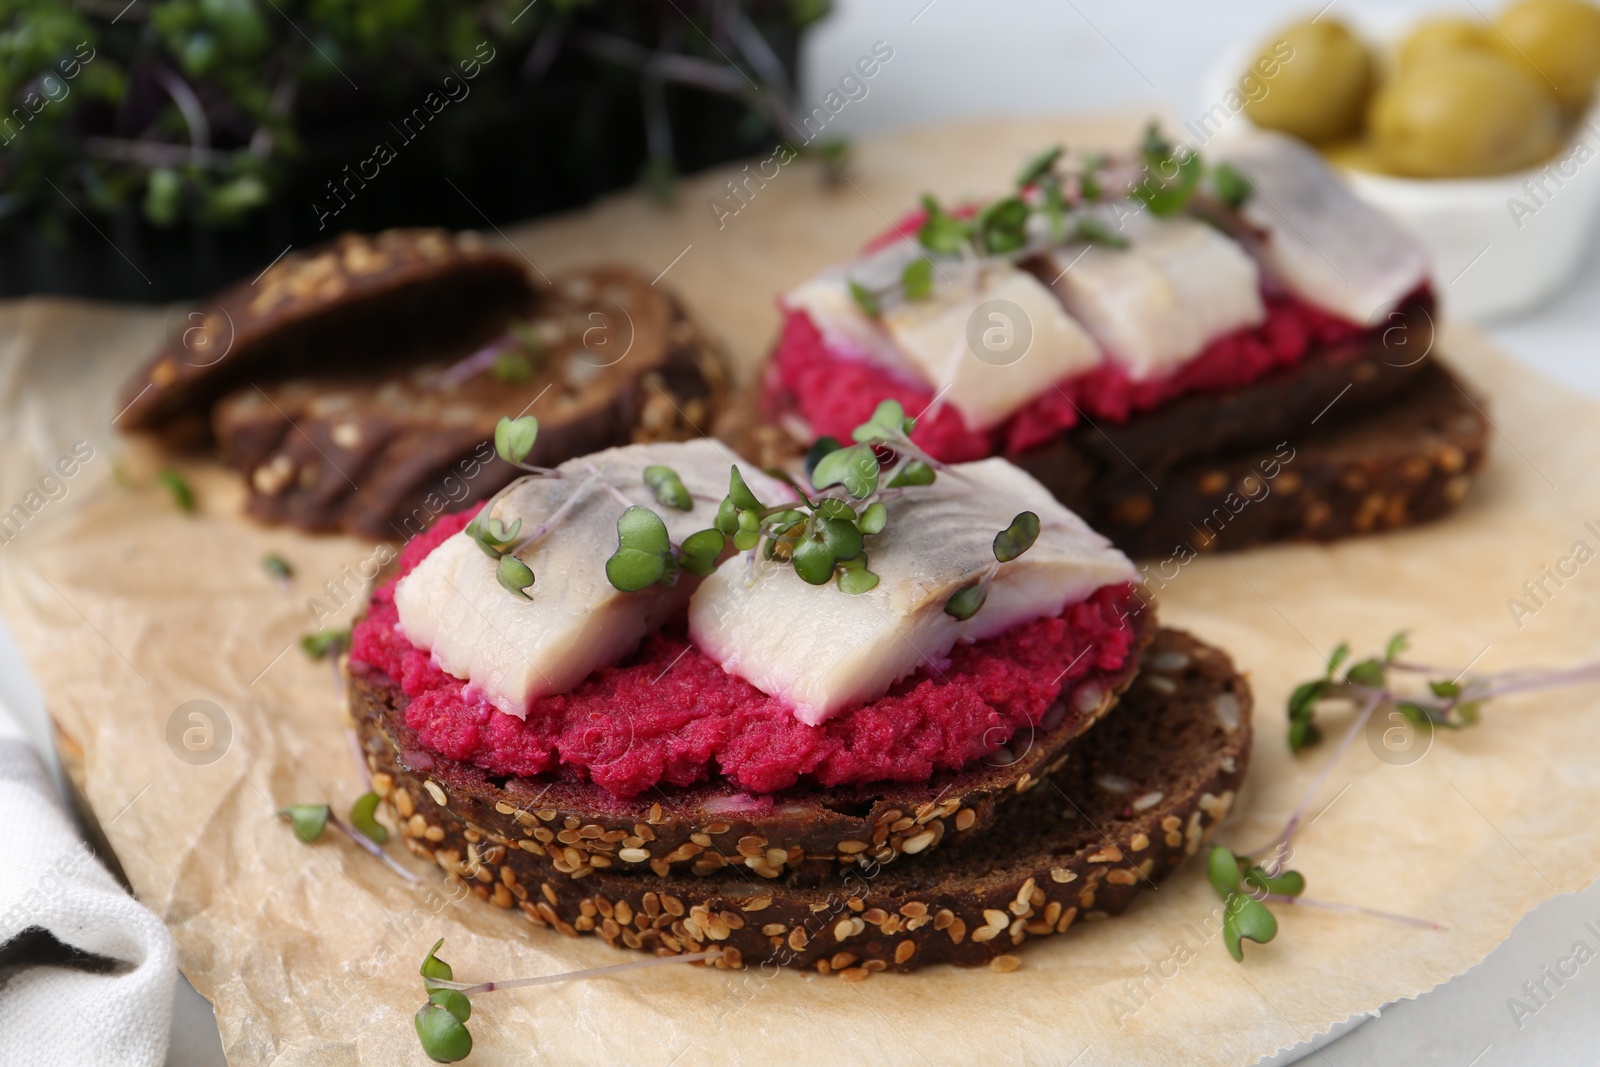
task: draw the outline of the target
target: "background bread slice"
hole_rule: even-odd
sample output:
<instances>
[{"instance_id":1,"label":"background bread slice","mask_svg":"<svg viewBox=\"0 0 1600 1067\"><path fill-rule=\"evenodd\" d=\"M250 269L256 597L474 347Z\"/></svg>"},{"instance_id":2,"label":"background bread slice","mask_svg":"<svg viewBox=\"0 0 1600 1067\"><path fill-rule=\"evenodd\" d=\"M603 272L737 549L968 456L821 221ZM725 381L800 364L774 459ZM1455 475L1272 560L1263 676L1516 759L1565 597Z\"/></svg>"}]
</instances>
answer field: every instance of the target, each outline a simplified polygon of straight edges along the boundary
<instances>
[{"instance_id":1,"label":"background bread slice","mask_svg":"<svg viewBox=\"0 0 1600 1067\"><path fill-rule=\"evenodd\" d=\"M402 828L425 829L413 816L440 803L481 832L519 844L523 862L544 867L547 877L582 878L599 869L626 876L664 875L674 871L706 876L731 866L771 880L798 869L829 875L837 868L888 864L905 854L924 854L985 833L1004 806L1035 787L1064 757L1071 741L1108 712L1139 669L1139 652L1156 633L1155 612L1131 595L1127 604L1137 636L1133 652L1117 672L1093 671L1067 692L1041 727L1015 736L984 763L960 772L939 774L927 783L882 783L864 787L787 789L771 799L750 798L725 781L662 788L625 800L569 774L506 780L427 752L404 722L405 696L391 678L356 668L349 678L350 708L370 757L384 761L384 791L405 819Z\"/></svg>"},{"instance_id":2,"label":"background bread slice","mask_svg":"<svg viewBox=\"0 0 1600 1067\"><path fill-rule=\"evenodd\" d=\"M1179 631L1162 630L1144 656L1144 668L1115 711L1067 749L1066 761L1049 779L1005 807L989 832L966 845L828 876L800 869L772 882L732 867L706 878L633 876L589 868L582 877L558 876L523 849L528 837L501 835L430 798L425 779L401 766L388 739L367 731L369 757L403 826L422 824L422 832L405 836L407 846L499 907L519 909L533 924L572 936L591 932L614 945L670 954L720 946L730 954L723 966L781 965L861 978L883 969L906 971L931 963L982 964L1008 954L1030 939L1065 932L1076 920L1112 917L1192 855L1226 814L1242 780L1250 751L1251 699L1248 685L1223 653Z\"/></svg>"}]
</instances>

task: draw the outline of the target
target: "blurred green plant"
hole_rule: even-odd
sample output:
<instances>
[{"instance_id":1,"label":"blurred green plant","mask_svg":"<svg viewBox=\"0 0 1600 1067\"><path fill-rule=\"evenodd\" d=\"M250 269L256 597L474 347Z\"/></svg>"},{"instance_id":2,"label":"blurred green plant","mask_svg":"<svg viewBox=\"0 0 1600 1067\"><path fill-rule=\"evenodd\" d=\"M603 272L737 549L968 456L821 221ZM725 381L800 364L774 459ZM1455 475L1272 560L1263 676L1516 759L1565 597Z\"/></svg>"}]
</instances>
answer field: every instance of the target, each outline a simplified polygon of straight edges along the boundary
<instances>
[{"instance_id":1,"label":"blurred green plant","mask_svg":"<svg viewBox=\"0 0 1600 1067\"><path fill-rule=\"evenodd\" d=\"M273 200L309 139L363 120L380 121L412 107L486 41L497 57L473 86L478 105L527 93L563 61L585 63L576 76L598 79L632 78L638 85L651 154L641 178L655 189L669 188L675 169L671 126L660 94L668 82L740 98L760 125L781 130L793 98L789 76L768 41L775 32L794 32L827 13L828 0L541 0L468 0L449 4L419 0L85 0L0 0L0 221L21 216L51 232L78 209L113 216L133 207L157 227L189 222L220 227L240 222Z\"/></svg>"}]
</instances>

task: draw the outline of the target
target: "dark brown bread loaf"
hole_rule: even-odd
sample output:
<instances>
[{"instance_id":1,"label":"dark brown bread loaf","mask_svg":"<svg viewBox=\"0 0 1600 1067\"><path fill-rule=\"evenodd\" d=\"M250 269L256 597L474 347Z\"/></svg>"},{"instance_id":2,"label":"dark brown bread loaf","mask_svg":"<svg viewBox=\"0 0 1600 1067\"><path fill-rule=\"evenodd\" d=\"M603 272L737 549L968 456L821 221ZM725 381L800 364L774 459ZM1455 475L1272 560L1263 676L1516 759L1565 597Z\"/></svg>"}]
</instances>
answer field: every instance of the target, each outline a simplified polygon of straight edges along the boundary
<instances>
[{"instance_id":1,"label":"dark brown bread loaf","mask_svg":"<svg viewBox=\"0 0 1600 1067\"><path fill-rule=\"evenodd\" d=\"M443 796L450 810L482 830L521 844L525 861L545 868L548 877L583 877L592 870L648 876L675 872L708 875L734 865L771 880L797 869L831 872L838 868L888 864L903 855L925 853L984 833L1005 805L1026 793L1064 759L1071 742L1110 710L1139 668L1139 653L1157 631L1154 610L1139 610L1129 618L1138 633L1134 652L1119 671L1094 671L1063 696L1039 729L1018 735L979 766L917 784L888 783L852 788L793 788L764 803L748 797L725 781L659 789L625 801L588 782L557 774L529 780L494 778L481 769L438 758L425 751L403 719L406 700L396 681L374 673L350 672L350 709L371 753L387 753L385 775L395 775L391 800L412 826L418 809Z\"/></svg>"},{"instance_id":2,"label":"dark brown bread loaf","mask_svg":"<svg viewBox=\"0 0 1600 1067\"><path fill-rule=\"evenodd\" d=\"M735 866L705 877L621 875L595 867L560 876L528 852L537 821L517 834L503 834L460 813L433 777L407 768L386 735L363 726L371 764L413 851L471 887L477 896L570 936L592 932L614 945L672 955L720 946L726 955L718 966L783 965L860 979L885 968L903 971L941 962L1009 969L1019 962L1010 952L1030 939L1063 932L1079 919L1102 919L1122 912L1144 887L1154 885L1195 852L1230 808L1245 771L1250 749L1252 696L1226 655L1179 631L1163 630L1144 655L1144 669L1112 714L1070 746L1060 769L1006 806L988 832L967 842L888 865L872 864L831 874L801 868L777 880L762 880Z\"/></svg>"},{"instance_id":3,"label":"dark brown bread loaf","mask_svg":"<svg viewBox=\"0 0 1600 1067\"><path fill-rule=\"evenodd\" d=\"M350 234L323 246L287 256L254 281L222 291L125 386L119 426L156 431L173 440L214 440L223 458L247 477L249 514L261 521L389 539L409 539L441 513L493 495L518 473L494 455L491 437L499 417L533 413L542 425L531 463L547 466L622 443L694 437L710 426L724 399L726 375L723 359L671 296L626 267L575 270L530 282L526 264L471 235L407 229L368 237Z\"/></svg>"}]
</instances>

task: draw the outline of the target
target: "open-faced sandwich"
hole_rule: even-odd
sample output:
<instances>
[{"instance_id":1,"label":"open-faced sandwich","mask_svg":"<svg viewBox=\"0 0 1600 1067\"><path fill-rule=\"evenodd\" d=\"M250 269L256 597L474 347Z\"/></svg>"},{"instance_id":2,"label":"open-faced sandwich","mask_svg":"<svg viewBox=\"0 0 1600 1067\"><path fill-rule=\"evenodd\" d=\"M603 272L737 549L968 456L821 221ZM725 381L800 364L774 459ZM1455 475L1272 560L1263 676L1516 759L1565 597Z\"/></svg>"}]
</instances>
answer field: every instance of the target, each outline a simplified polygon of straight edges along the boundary
<instances>
[{"instance_id":1,"label":"open-faced sandwich","mask_svg":"<svg viewBox=\"0 0 1600 1067\"><path fill-rule=\"evenodd\" d=\"M818 455L807 484L769 476L709 439L614 448L518 479L474 513L448 516L406 547L354 628L348 660L350 704L374 781L412 848L495 904L568 935L591 931L612 944L671 955L722 948L721 967L766 962L852 976L937 962L982 963L1085 918L1112 916L1191 854L1230 807L1250 755L1249 686L1221 651L1158 624L1129 560L1005 458L944 465L911 443L912 423L893 402L878 406L847 446ZM538 430L529 419L502 423L495 440L504 457L523 464Z\"/></svg>"},{"instance_id":2,"label":"open-faced sandwich","mask_svg":"<svg viewBox=\"0 0 1600 1067\"><path fill-rule=\"evenodd\" d=\"M496 458L490 441L498 418L534 410L544 425L535 459L548 465L613 445L697 436L720 409L726 379L723 360L670 295L624 266L575 269L547 278L515 256L487 245L476 234L397 229L371 237L349 233L325 245L285 256L254 280L225 289L184 321L124 388L117 425L124 430L156 430L172 441L209 442L247 479L250 514L263 521L398 540L416 535L441 513L493 494L515 477L516 469Z\"/></svg>"},{"instance_id":3,"label":"open-faced sandwich","mask_svg":"<svg viewBox=\"0 0 1600 1067\"><path fill-rule=\"evenodd\" d=\"M1022 170L1015 191L987 203L947 210L932 199L852 261L826 270L782 295L785 325L750 412L731 411L723 433L763 463L775 463L821 439L842 438L884 398L919 416L913 440L948 463L1003 456L1029 472L1093 527L1134 555L1165 555L1291 539L1328 539L1415 523L1441 515L1464 497L1484 453L1488 420L1434 353L1434 296L1423 249L1393 222L1356 198L1314 151L1282 135L1262 134L1207 146L1206 158L1164 142L1153 129L1139 152L1123 158L1046 152Z\"/></svg>"}]
</instances>

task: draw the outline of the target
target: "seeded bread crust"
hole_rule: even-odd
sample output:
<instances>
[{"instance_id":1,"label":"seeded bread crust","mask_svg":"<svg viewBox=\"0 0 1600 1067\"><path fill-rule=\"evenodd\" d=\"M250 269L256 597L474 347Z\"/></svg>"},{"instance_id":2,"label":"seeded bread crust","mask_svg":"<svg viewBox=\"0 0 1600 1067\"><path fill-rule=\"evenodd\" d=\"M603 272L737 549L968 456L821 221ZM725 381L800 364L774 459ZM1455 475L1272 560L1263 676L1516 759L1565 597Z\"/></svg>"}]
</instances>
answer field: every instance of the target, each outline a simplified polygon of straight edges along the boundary
<instances>
[{"instance_id":1,"label":"seeded bread crust","mask_svg":"<svg viewBox=\"0 0 1600 1067\"><path fill-rule=\"evenodd\" d=\"M314 369L334 358L347 359L378 335L385 342L375 359L392 362L396 347L464 346L466 352L498 333L508 316L531 300L532 290L523 261L486 244L478 234L428 229L394 229L372 236L347 233L328 243L285 255L255 279L225 288L183 322L122 389L118 425L125 430L154 430L205 412L213 402L265 368L268 379ZM308 337L320 343L307 351Z\"/></svg>"},{"instance_id":2,"label":"seeded bread crust","mask_svg":"<svg viewBox=\"0 0 1600 1067\"><path fill-rule=\"evenodd\" d=\"M398 372L360 378L298 379L242 389L220 400L211 419L223 457L249 480L248 511L258 520L316 530L340 529L372 538L409 538L442 512L489 497L522 473L495 456L491 438L500 416L531 410L540 420L540 434L526 462L545 467L621 444L690 439L709 426L724 402L727 375L721 355L672 297L627 267L608 266L566 271L538 292L519 316L539 342L539 358L526 380L508 383L485 371L452 383L440 379L449 361L436 360Z\"/></svg>"},{"instance_id":3,"label":"seeded bread crust","mask_svg":"<svg viewBox=\"0 0 1600 1067\"><path fill-rule=\"evenodd\" d=\"M155 431L175 443L215 442L222 458L246 477L248 514L262 522L383 539L408 539L439 515L493 495L519 473L493 453L492 434L499 417L533 411L542 429L529 462L547 466L620 444L697 437L725 405L726 361L673 297L627 267L575 269L531 285L523 260L486 246L477 235L399 229L370 237L354 234L282 259L257 279L222 291L124 387L122 428ZM502 373L474 364L451 375L447 370L518 324L531 340L522 364Z\"/></svg>"},{"instance_id":4,"label":"seeded bread crust","mask_svg":"<svg viewBox=\"0 0 1600 1067\"><path fill-rule=\"evenodd\" d=\"M405 721L406 698L394 679L350 664L348 683L350 709L369 754L392 753L393 803L404 816L403 829L423 838L429 831L419 813L443 797L447 806L474 825L513 842L550 877L583 878L596 869L639 876L677 874L710 875L732 865L768 880L798 869L831 875L836 869L875 866L982 835L994 822L1004 805L1032 789L1066 758L1070 742L1110 711L1139 670L1140 654L1157 632L1156 615L1133 596L1128 603L1136 642L1124 665L1114 672L1094 671L1060 699L1044 726L1014 738L982 765L956 773L940 773L927 783L882 783L867 787L794 788L761 805L725 781L658 789L624 801L591 783L556 774L533 779L501 778L427 752Z\"/></svg>"},{"instance_id":5,"label":"seeded bread crust","mask_svg":"<svg viewBox=\"0 0 1600 1067\"><path fill-rule=\"evenodd\" d=\"M1485 458L1489 427L1482 400L1470 394L1430 351L1434 342L1433 301L1424 294L1407 302L1385 327L1350 343L1316 350L1298 364L1238 389L1190 394L1119 424L1089 423L1070 429L1050 444L1012 459L1121 549L1141 558L1235 549L1284 540L1327 540L1424 523L1447 513L1463 500ZM787 397L747 389L728 410L717 431L739 451L768 466L793 466L805 448L794 433L804 429Z\"/></svg>"},{"instance_id":6,"label":"seeded bread crust","mask_svg":"<svg viewBox=\"0 0 1600 1067\"><path fill-rule=\"evenodd\" d=\"M890 865L871 865L826 875L802 869L768 882L735 868L705 878L625 875L590 867L580 876L556 876L528 851L526 832L508 835L476 822L427 788L427 780L405 767L387 736L363 729L376 785L402 825L406 846L499 907L520 910L532 924L573 936L591 932L613 945L668 955L722 948L721 968L779 965L861 980L880 970L908 971L934 962L1012 970L1021 962L1012 952L1030 939L1064 932L1076 921L1113 917L1193 854L1227 813L1242 781L1250 750L1252 695L1226 655L1180 631L1162 630L1144 656L1144 670L1111 715L1068 748L1066 761L1046 782L1008 805L983 837Z\"/></svg>"}]
</instances>

